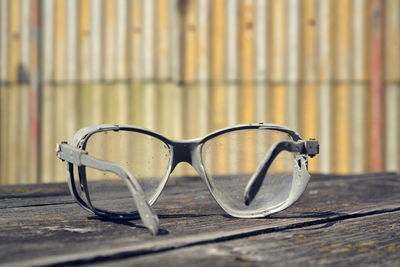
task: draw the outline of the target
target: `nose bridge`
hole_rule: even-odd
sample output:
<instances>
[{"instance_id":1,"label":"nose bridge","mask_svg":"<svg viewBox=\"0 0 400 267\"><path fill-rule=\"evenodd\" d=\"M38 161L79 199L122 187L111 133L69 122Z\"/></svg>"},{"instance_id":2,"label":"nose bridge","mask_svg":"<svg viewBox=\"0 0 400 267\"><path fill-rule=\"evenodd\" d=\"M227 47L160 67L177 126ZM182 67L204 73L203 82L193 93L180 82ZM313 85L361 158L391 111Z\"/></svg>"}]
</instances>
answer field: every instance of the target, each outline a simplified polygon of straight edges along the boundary
<instances>
[{"instance_id":1,"label":"nose bridge","mask_svg":"<svg viewBox=\"0 0 400 267\"><path fill-rule=\"evenodd\" d=\"M193 140L189 140L185 141L173 142L173 148L174 156L172 165L173 169L175 168L178 163L182 162L186 162L191 165L192 165L193 159L193 152L198 143L197 141Z\"/></svg>"}]
</instances>

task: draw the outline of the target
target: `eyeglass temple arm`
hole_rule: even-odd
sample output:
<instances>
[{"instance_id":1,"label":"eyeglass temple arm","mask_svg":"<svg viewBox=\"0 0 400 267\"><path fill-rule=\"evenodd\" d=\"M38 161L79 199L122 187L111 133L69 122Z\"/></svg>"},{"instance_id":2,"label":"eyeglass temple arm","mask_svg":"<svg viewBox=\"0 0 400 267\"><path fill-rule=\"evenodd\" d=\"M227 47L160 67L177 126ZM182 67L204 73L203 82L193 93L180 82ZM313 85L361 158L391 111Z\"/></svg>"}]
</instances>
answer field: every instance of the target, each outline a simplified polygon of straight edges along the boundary
<instances>
[{"instance_id":1,"label":"eyeglass temple arm","mask_svg":"<svg viewBox=\"0 0 400 267\"><path fill-rule=\"evenodd\" d=\"M146 227L155 235L158 231L159 219L145 199L144 193L140 185L125 167L118 164L102 160L89 156L87 151L85 151L67 144L57 144L56 154L58 158L78 166L85 166L99 170L113 173L125 180L137 206L140 217Z\"/></svg>"},{"instance_id":2,"label":"eyeglass temple arm","mask_svg":"<svg viewBox=\"0 0 400 267\"><path fill-rule=\"evenodd\" d=\"M305 141L282 141L274 143L266 155L263 161L259 165L247 184L244 193L244 201L246 205L250 205L250 204L255 197L259 190L264 180L269 168L274 160L278 155L281 151L296 152L312 157L319 153L319 144L317 140L311 140Z\"/></svg>"}]
</instances>

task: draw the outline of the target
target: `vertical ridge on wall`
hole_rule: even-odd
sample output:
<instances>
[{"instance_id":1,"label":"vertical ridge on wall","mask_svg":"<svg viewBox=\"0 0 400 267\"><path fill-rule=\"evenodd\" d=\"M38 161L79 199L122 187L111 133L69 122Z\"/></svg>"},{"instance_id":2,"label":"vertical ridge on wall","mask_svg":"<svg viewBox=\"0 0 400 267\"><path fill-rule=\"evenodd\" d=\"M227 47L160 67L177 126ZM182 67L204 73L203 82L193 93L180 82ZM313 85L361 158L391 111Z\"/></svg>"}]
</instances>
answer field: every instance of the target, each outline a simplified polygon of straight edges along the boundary
<instances>
[{"instance_id":1,"label":"vertical ridge on wall","mask_svg":"<svg viewBox=\"0 0 400 267\"><path fill-rule=\"evenodd\" d=\"M183 118L184 122L192 121L197 117L198 113L197 102L198 96L195 84L198 80L197 73L198 75L198 59L197 55L198 51L198 38L197 30L198 32L197 6L195 0L181 1L183 13L181 14L183 23L182 26L183 30L182 35L183 33L183 54L182 58L184 67L182 81L183 85L181 90L183 98L182 107L184 109ZM196 132L198 132L198 123L192 124L184 123L183 131L183 138L192 138L196 137Z\"/></svg>"},{"instance_id":2,"label":"vertical ridge on wall","mask_svg":"<svg viewBox=\"0 0 400 267\"><path fill-rule=\"evenodd\" d=\"M8 142L5 144L6 146L7 163L9 179L14 183L16 183L20 174L20 163L18 155L15 151L19 151L20 144L19 139L19 119L21 110L17 108L20 106L20 90L18 85L19 77L19 66L21 58L20 52L21 46L20 33L21 35L21 13L20 15L21 0L10 1L9 12L10 12L9 21L8 44L9 48L8 66L9 80L12 85L6 88L8 97L7 105L8 109L7 128L5 128L8 132Z\"/></svg>"},{"instance_id":3,"label":"vertical ridge on wall","mask_svg":"<svg viewBox=\"0 0 400 267\"><path fill-rule=\"evenodd\" d=\"M385 142L385 170L394 171L398 170L400 165L400 84L400 1L392 0L387 0L385 3L385 20L384 22L385 26L384 41L385 45L384 49L385 53L384 57L385 65L385 100L384 104L385 108L385 134L384 138Z\"/></svg>"},{"instance_id":4,"label":"vertical ridge on wall","mask_svg":"<svg viewBox=\"0 0 400 267\"><path fill-rule=\"evenodd\" d=\"M287 110L287 126L297 131L299 126L298 119L299 110L298 106L298 95L299 88L298 84L300 75L299 68L300 37L301 22L300 24L301 1L295 0L288 0L287 3L287 54L288 59L287 66L287 79L288 83L287 94L287 100L286 104Z\"/></svg>"},{"instance_id":5,"label":"vertical ridge on wall","mask_svg":"<svg viewBox=\"0 0 400 267\"><path fill-rule=\"evenodd\" d=\"M77 33L78 27L78 0L68 0L66 4L66 15L67 19L66 24L67 22L66 37L66 82L76 82L77 80L78 45L78 37Z\"/></svg>"},{"instance_id":6,"label":"vertical ridge on wall","mask_svg":"<svg viewBox=\"0 0 400 267\"><path fill-rule=\"evenodd\" d=\"M255 61L254 57L255 23L254 1L245 0L241 0L239 7L239 62L239 73L238 77L240 82L238 87L239 91L238 96L238 103L235 108L238 110L239 116L239 124L254 122L254 114L255 110L254 101L255 94L254 89L254 73ZM242 152L245 159L254 156L254 151L257 147L257 144L249 138L245 138L237 142L244 143L246 150ZM246 161L242 164L241 171L249 173L253 171L255 167L252 161ZM234 163L239 165L239 161ZM250 136L250 132L249 134L246 136ZM237 147L239 144L235 144Z\"/></svg>"},{"instance_id":7,"label":"vertical ridge on wall","mask_svg":"<svg viewBox=\"0 0 400 267\"><path fill-rule=\"evenodd\" d=\"M233 125L238 123L237 108L238 103L237 88L237 83L239 72L238 67L239 63L238 54L239 49L238 46L239 41L238 34L238 26L239 6L238 0L232 0L230 1L225 1L225 7L226 11L225 22L226 27L225 30L225 40L226 38L225 47L225 80L227 84L227 94L226 96L227 100L226 104L227 110L227 116L226 121L228 125Z\"/></svg>"},{"instance_id":8,"label":"vertical ridge on wall","mask_svg":"<svg viewBox=\"0 0 400 267\"><path fill-rule=\"evenodd\" d=\"M224 34L226 25L224 24L225 18L224 0L215 0L211 1L210 38L210 85L212 86L211 99L211 129L215 130L224 126L226 115L226 102L225 104L226 96L225 86L222 82L224 79L224 59L225 41Z\"/></svg>"},{"instance_id":9,"label":"vertical ridge on wall","mask_svg":"<svg viewBox=\"0 0 400 267\"><path fill-rule=\"evenodd\" d=\"M28 141L27 150L29 155L28 157L28 182L31 183L38 182L40 178L40 120L39 122L40 114L40 92L41 94L40 77L41 71L39 67L40 57L39 50L40 52L40 17L39 0L33 1L26 1L29 2L29 15L25 16L30 19L26 23L27 30L26 37L28 44L24 53L28 59L28 65L26 71L28 87L27 97L28 99L27 110L28 128L23 137Z\"/></svg>"},{"instance_id":10,"label":"vertical ridge on wall","mask_svg":"<svg viewBox=\"0 0 400 267\"><path fill-rule=\"evenodd\" d=\"M53 58L54 52L54 10L55 6L53 1L44 1L42 6L43 22L42 27L43 49L44 53L42 55L42 69L43 71L42 76L43 82L47 84L43 86L42 99L42 106L41 113L42 121L41 134L42 138L41 147L41 168L42 172L41 177L41 182L51 182L55 174L55 168L54 164L48 164L53 161L54 153L48 148L54 146L53 140L55 139L55 134L53 130L55 128L54 121L55 123L54 102L54 92L53 87L50 83L54 77L53 75L54 67L54 62Z\"/></svg>"},{"instance_id":11,"label":"vertical ridge on wall","mask_svg":"<svg viewBox=\"0 0 400 267\"><path fill-rule=\"evenodd\" d=\"M90 0L79 0L79 42L79 63L78 68L80 81L89 82L90 80L90 70L89 63L90 49L91 27L90 29L91 14L90 10L91 10Z\"/></svg>"},{"instance_id":12,"label":"vertical ridge on wall","mask_svg":"<svg viewBox=\"0 0 400 267\"><path fill-rule=\"evenodd\" d=\"M164 82L171 78L170 66L171 58L169 48L170 50L170 41L171 37L169 34L170 22L171 20L170 15L170 8L168 0L158 0L156 6L156 14L155 18L157 26L156 50L155 54L157 58L157 62L156 66L157 70L157 80Z\"/></svg>"},{"instance_id":13,"label":"vertical ridge on wall","mask_svg":"<svg viewBox=\"0 0 400 267\"><path fill-rule=\"evenodd\" d=\"M103 79L103 46L103 24L104 5L103 1L91 0L90 3L90 33L89 44L90 48L89 52L90 72L91 89L92 95L87 104L91 107L92 119L91 117L92 124L97 124L104 123L105 112L104 111L104 99L106 95L104 91L108 87L98 83ZM116 42L122 44L121 40L124 37L121 37L120 28L118 28L118 37L116 38ZM119 79L124 79L126 76L122 78L120 73L127 69L125 68L118 68L117 73ZM123 1L121 4L127 14L128 10L126 5ZM117 52L119 52L118 56L121 57L126 47ZM128 19L122 15L124 14L118 14L126 21ZM65 90L74 90L74 88L69 88ZM117 9L119 13L121 8ZM127 75L126 71L123 75ZM124 41L124 46L127 44ZM124 67L126 65L120 64Z\"/></svg>"},{"instance_id":14,"label":"vertical ridge on wall","mask_svg":"<svg viewBox=\"0 0 400 267\"><path fill-rule=\"evenodd\" d=\"M352 3L352 21L351 36L353 36L352 45L351 49L353 56L351 59L352 63L352 81L353 79L351 102L352 107L351 126L352 135L351 140L351 158L352 172L359 173L367 169L367 159L368 145L366 129L368 127L367 120L367 104L368 84L366 83L368 75L367 72L367 62L366 58L367 54L367 40L366 36L367 30L367 8L366 1L362 0L354 0Z\"/></svg>"},{"instance_id":15,"label":"vertical ridge on wall","mask_svg":"<svg viewBox=\"0 0 400 267\"><path fill-rule=\"evenodd\" d=\"M154 0L146 0L148 1L143 1L141 6L142 10L142 26L143 30L142 37L142 47L141 45L142 51L141 56L142 76L142 80L150 80L154 78L155 74L154 54L155 48L154 50L155 44L154 40L155 34L155 26L153 22L155 17L155 7Z\"/></svg>"},{"instance_id":16,"label":"vertical ridge on wall","mask_svg":"<svg viewBox=\"0 0 400 267\"><path fill-rule=\"evenodd\" d=\"M183 22L182 18L183 14L183 9L181 5L181 1L177 0L170 0L170 43L171 65L171 73L173 85L172 86L173 90L172 94L173 94L174 103L173 108L173 119L171 123L174 130L173 133L174 138L182 138L183 134L183 112L181 104L183 100L182 96L182 92L177 84L182 82L182 48L182 39L183 31L182 26Z\"/></svg>"},{"instance_id":17,"label":"vertical ridge on wall","mask_svg":"<svg viewBox=\"0 0 400 267\"><path fill-rule=\"evenodd\" d=\"M8 40L7 35L9 28L9 1L0 1L0 56L0 84L5 84L8 79L9 75L8 74L8 53L9 47L7 44Z\"/></svg>"},{"instance_id":18,"label":"vertical ridge on wall","mask_svg":"<svg viewBox=\"0 0 400 267\"><path fill-rule=\"evenodd\" d=\"M271 85L269 107L270 105L271 122L277 124L286 125L287 121L286 119L287 115L285 106L287 94L287 87L284 83L286 80L287 74L286 70L287 56L287 45L285 32L287 29L287 22L285 10L286 6L286 0L279 0L277 1L270 2L270 10L271 26L271 39L269 55L271 66L269 69Z\"/></svg>"},{"instance_id":19,"label":"vertical ridge on wall","mask_svg":"<svg viewBox=\"0 0 400 267\"><path fill-rule=\"evenodd\" d=\"M19 136L20 149L19 150L20 172L19 178L22 183L31 183L36 181L30 175L30 155L31 157L29 142L29 92L30 94L29 85L29 78L30 54L30 38L31 8L29 0L21 0L21 13L20 17L21 21L21 39L19 73L20 87L19 85L20 95L20 114L19 123L20 127Z\"/></svg>"},{"instance_id":20,"label":"vertical ridge on wall","mask_svg":"<svg viewBox=\"0 0 400 267\"><path fill-rule=\"evenodd\" d=\"M141 70L143 69L141 64L142 60L141 54L142 50L142 35L143 31L142 26L142 14L141 1L131 1L130 4L130 29L131 35L130 33L131 39L130 48L129 48L131 56L130 61L131 61L130 70L130 74L133 81L140 81L142 76Z\"/></svg>"},{"instance_id":21,"label":"vertical ridge on wall","mask_svg":"<svg viewBox=\"0 0 400 267\"><path fill-rule=\"evenodd\" d=\"M103 54L104 56L103 60L108 63L103 65L104 70L103 76L106 81L112 81L115 79L116 69L115 71L116 61L116 46L115 48L116 40L116 31L115 33L116 25L116 1L103 1L104 5L104 21L103 28L104 26L103 34L104 32L103 38L104 50Z\"/></svg>"},{"instance_id":22,"label":"vertical ridge on wall","mask_svg":"<svg viewBox=\"0 0 400 267\"><path fill-rule=\"evenodd\" d=\"M41 124L40 120L41 98L41 89L42 91L40 76L41 78L40 58L40 54L39 52L41 48L40 43L41 32L40 25L40 17L41 13L39 0L30 1L30 9L31 13L30 18L30 31L29 35L30 41L29 47L30 51L29 68L29 136L29 151L30 153L29 158L30 162L29 177L29 181L33 183L36 182L40 182L40 176L41 172L40 165L41 160L40 147L41 140L40 129ZM72 122L73 118L70 119Z\"/></svg>"},{"instance_id":23,"label":"vertical ridge on wall","mask_svg":"<svg viewBox=\"0 0 400 267\"><path fill-rule=\"evenodd\" d=\"M210 66L209 62L210 54L209 44L210 44L209 36L209 32L210 24L209 26L210 12L210 0L198 0L197 14L198 20L198 57L197 74L199 85L199 128L198 135L204 136L208 133L209 129L209 110L211 106L210 104L209 89L209 72Z\"/></svg>"},{"instance_id":24,"label":"vertical ridge on wall","mask_svg":"<svg viewBox=\"0 0 400 267\"><path fill-rule=\"evenodd\" d=\"M255 61L254 57L255 25L254 2L247 0L241 0L239 8L240 12L239 21L239 60L238 58L239 68L238 78L240 82L239 89L239 102L235 108L240 110L240 117L239 119L240 123L250 123L254 121L254 113L255 109L254 102L254 73Z\"/></svg>"},{"instance_id":25,"label":"vertical ridge on wall","mask_svg":"<svg viewBox=\"0 0 400 267\"><path fill-rule=\"evenodd\" d=\"M77 73L76 69L77 63L77 49L78 45L77 26L77 21L78 15L77 10L78 4L77 0L67 0L66 3L66 38L65 42L66 48L66 72L65 74L67 82L72 82L76 81ZM78 112L77 111L77 91L74 86L69 86L70 90L66 90L66 97L65 101L71 105L65 112L65 117L70 119L65 121L66 127L66 134L70 139L78 127L77 116Z\"/></svg>"},{"instance_id":26,"label":"vertical ridge on wall","mask_svg":"<svg viewBox=\"0 0 400 267\"><path fill-rule=\"evenodd\" d=\"M301 22L301 44L300 73L301 78L303 81L299 93L299 111L300 115L299 120L299 130L303 137L307 139L312 138L316 138L318 135L318 128L319 124L318 117L318 102L317 79L317 38L317 0L307 0L302 1ZM316 157L310 160L309 169L312 172L318 172L318 157Z\"/></svg>"},{"instance_id":27,"label":"vertical ridge on wall","mask_svg":"<svg viewBox=\"0 0 400 267\"><path fill-rule=\"evenodd\" d=\"M267 101L268 93L269 89L267 85L268 75L268 20L268 3L263 0L257 0L254 5L255 21L255 32L254 63L255 65L254 70L255 92L255 97L254 101L255 105L255 120L258 122L268 122L269 118L268 113Z\"/></svg>"},{"instance_id":28,"label":"vertical ridge on wall","mask_svg":"<svg viewBox=\"0 0 400 267\"><path fill-rule=\"evenodd\" d=\"M318 138L320 143L321 150L319 156L319 170L323 173L330 173L332 169L331 164L331 141L332 137L331 133L332 129L331 108L331 99L332 89L331 85L332 75L332 49L331 45L332 39L332 26L331 1L327 0L325 1L318 1L317 13L318 12L317 18L318 32L317 30L318 54L318 71L319 69L318 77L319 82L318 86L319 100L319 134Z\"/></svg>"},{"instance_id":29,"label":"vertical ridge on wall","mask_svg":"<svg viewBox=\"0 0 400 267\"><path fill-rule=\"evenodd\" d=\"M382 71L383 64L382 63L382 38L383 14L382 1L378 0L373 0L372 3L372 45L371 49L372 51L371 74L372 74L371 81L372 88L371 91L371 124L372 128L371 135L371 164L373 172L378 172L382 170L382 157L383 153L382 148L382 139L383 137L382 132L383 120L382 116L383 110L382 102L383 98Z\"/></svg>"},{"instance_id":30,"label":"vertical ridge on wall","mask_svg":"<svg viewBox=\"0 0 400 267\"><path fill-rule=\"evenodd\" d=\"M7 96L7 87L5 86L8 76L8 70L7 66L8 60L8 49L7 40L8 42L7 34L9 26L9 1L0 1L0 113L0 126L2 130L0 132L0 183L7 183L8 181L7 152L8 132L2 129L7 129L7 120L8 118L7 113L8 109L7 104L8 97Z\"/></svg>"},{"instance_id":31,"label":"vertical ridge on wall","mask_svg":"<svg viewBox=\"0 0 400 267\"><path fill-rule=\"evenodd\" d=\"M90 0L78 0L78 43L79 47L78 60L78 78L81 84L78 92L80 112L79 121L80 126L88 125L93 119L93 112L90 104L86 104L87 101L90 100L90 96L92 92L92 86L89 82L90 76L90 70L88 62L90 54L90 37L91 39L90 24L91 19L90 16L90 9L92 8L90 4Z\"/></svg>"},{"instance_id":32,"label":"vertical ridge on wall","mask_svg":"<svg viewBox=\"0 0 400 267\"><path fill-rule=\"evenodd\" d=\"M116 32L115 39L115 67L114 65L115 71L115 80L124 80L128 77L128 73L127 48L127 31L128 9L128 4L127 0L118 0L116 6L116 27L114 31Z\"/></svg>"},{"instance_id":33,"label":"vertical ridge on wall","mask_svg":"<svg viewBox=\"0 0 400 267\"><path fill-rule=\"evenodd\" d=\"M155 26L153 22L155 13L155 4L154 0L149 1L142 1L142 26L143 30L142 39L142 56L141 60L142 72L142 81L146 81L146 83L142 84L143 90L143 98L144 108L142 112L144 119L144 123L145 127L155 131L156 123L156 118L155 107L157 106L156 97L156 89L154 84L147 82L154 79L155 77L154 50L155 46Z\"/></svg>"},{"instance_id":34,"label":"vertical ridge on wall","mask_svg":"<svg viewBox=\"0 0 400 267\"><path fill-rule=\"evenodd\" d=\"M171 57L170 52L171 38L169 30L171 26L171 12L169 2L168 0L158 0L156 6L156 46L156 50L155 54L156 58L156 78L160 84L156 84L157 88L157 95L160 107L157 114L158 128L157 130L161 133L171 137L174 129L171 124L170 118L173 109L172 86L170 82L171 78Z\"/></svg>"},{"instance_id":35,"label":"vertical ridge on wall","mask_svg":"<svg viewBox=\"0 0 400 267\"><path fill-rule=\"evenodd\" d=\"M238 115L238 109L239 101L238 92L239 66L239 17L239 0L233 0L229 1L225 1L225 27L225 61L224 72L225 70L226 92L226 115L225 122L229 125L233 125L237 124L239 120ZM227 164L228 171L233 172L238 170L237 157L236 153L232 153L229 149L236 145L230 145L227 151L221 151L222 157L219 161L226 161L228 165ZM231 139L227 142L235 142L236 140Z\"/></svg>"},{"instance_id":36,"label":"vertical ridge on wall","mask_svg":"<svg viewBox=\"0 0 400 267\"><path fill-rule=\"evenodd\" d=\"M54 73L54 80L57 84L52 88L54 96L55 108L54 107L55 119L54 139L59 141L67 139L65 120L65 112L68 107L68 103L65 101L67 93L63 86L58 85L65 80L65 34L66 8L65 10L66 0L55 0L55 18L54 22L55 26L54 45L54 64L55 68ZM65 174L65 167L60 164L56 164L57 160L53 153L52 161L56 167L55 168L55 177L63 177Z\"/></svg>"},{"instance_id":37,"label":"vertical ridge on wall","mask_svg":"<svg viewBox=\"0 0 400 267\"><path fill-rule=\"evenodd\" d=\"M103 23L102 18L103 12L103 1L91 0L90 3L91 8L90 11L90 34L91 32L90 41L90 48L91 46L90 53L90 80L93 82L99 82L102 78L102 64L103 54L102 47L103 49L102 42L102 35Z\"/></svg>"},{"instance_id":38,"label":"vertical ridge on wall","mask_svg":"<svg viewBox=\"0 0 400 267\"><path fill-rule=\"evenodd\" d=\"M115 34L114 53L115 53L114 60L114 65L115 73L114 80L118 80L117 81L126 79L128 74L127 47L127 32L128 4L127 0L120 0L115 2L115 19L114 30ZM119 83L108 89L116 91L118 107L116 111L118 115L115 121L120 124L128 124L129 116L129 102L128 85L126 84ZM120 147L125 147L130 145L127 140L121 140ZM150 31L150 34L153 34L153 31ZM125 151L122 148L121 151Z\"/></svg>"},{"instance_id":39,"label":"vertical ridge on wall","mask_svg":"<svg viewBox=\"0 0 400 267\"><path fill-rule=\"evenodd\" d=\"M333 133L333 143L339 145L333 146L333 151L334 155L333 162L333 168L340 173L347 173L350 171L351 161L350 123L351 123L349 114L350 114L351 87L348 81L351 81L351 39L351 16L352 12L351 7L351 2L347 0L336 1L334 13L335 28L334 43L335 47L334 70L334 80L339 82L337 85L333 86L334 104L333 108L334 112Z\"/></svg>"}]
</instances>

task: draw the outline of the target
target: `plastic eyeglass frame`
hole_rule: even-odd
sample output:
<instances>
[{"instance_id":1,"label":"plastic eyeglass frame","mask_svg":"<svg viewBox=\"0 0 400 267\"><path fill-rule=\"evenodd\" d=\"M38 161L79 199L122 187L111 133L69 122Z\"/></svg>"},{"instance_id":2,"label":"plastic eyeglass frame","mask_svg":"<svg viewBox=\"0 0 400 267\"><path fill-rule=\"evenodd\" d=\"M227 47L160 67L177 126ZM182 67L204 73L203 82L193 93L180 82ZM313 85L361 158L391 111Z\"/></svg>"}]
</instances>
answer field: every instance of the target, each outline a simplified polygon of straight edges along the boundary
<instances>
[{"instance_id":1,"label":"plastic eyeglass frame","mask_svg":"<svg viewBox=\"0 0 400 267\"><path fill-rule=\"evenodd\" d=\"M81 207L97 215L113 219L130 219L135 218L139 215L145 226L155 235L158 231L159 219L151 207L162 191L171 173L180 162L186 162L192 165L206 184L211 194L219 205L229 214L235 217L248 218L263 217L280 211L292 205L303 193L309 180L310 176L307 170L308 162L307 156L313 156L319 153L319 145L317 140L303 140L298 133L286 127L274 124L267 124L259 123L253 124L239 125L222 129L212 133L202 138L180 141L172 140L147 129L126 125L98 125L90 126L80 129L74 136L70 145L65 142L57 144L56 155L62 160L67 162L69 174L69 188L72 195ZM248 206L256 195L261 186L269 167L278 154L282 151L297 152L296 162L294 166L292 186L288 199L276 206L264 211L251 213L234 211L225 205L214 191L202 163L201 154L202 147L205 142L222 134L245 129L263 129L274 130L286 133L291 137L293 141L280 141L273 144L251 177L244 191L244 202ZM156 138L164 142L170 148L170 158L167 171L153 198L147 202L141 186L127 168L119 164L102 160L89 156L85 150L87 142L93 134L106 131L121 131L120 130L142 133ZM85 167L88 167L107 172L111 172L122 178L126 183L132 195L139 213L111 213L94 207L91 202L87 183ZM75 185L73 165L78 167L80 186Z\"/></svg>"}]
</instances>

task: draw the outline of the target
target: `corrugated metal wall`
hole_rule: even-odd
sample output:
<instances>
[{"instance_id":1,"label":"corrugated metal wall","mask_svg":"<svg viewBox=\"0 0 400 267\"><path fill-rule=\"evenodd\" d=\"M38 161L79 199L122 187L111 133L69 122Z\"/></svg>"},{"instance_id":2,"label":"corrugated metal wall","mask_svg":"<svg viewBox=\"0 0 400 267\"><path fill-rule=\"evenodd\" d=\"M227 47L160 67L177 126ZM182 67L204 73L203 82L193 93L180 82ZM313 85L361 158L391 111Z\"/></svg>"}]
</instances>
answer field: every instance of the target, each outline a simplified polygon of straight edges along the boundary
<instances>
[{"instance_id":1,"label":"corrugated metal wall","mask_svg":"<svg viewBox=\"0 0 400 267\"><path fill-rule=\"evenodd\" d=\"M65 181L65 166L59 163L54 155L55 143L61 140L69 140L77 129L90 124L105 123L122 123L138 125L155 130L172 138L194 138L225 126L253 122L270 122L287 125L297 130L306 138L317 137L321 144L321 153L309 166L313 172L332 173L346 173L400 170L400 1L330 0L150 0L143 1L112 0L0 0L0 82L1 86L0 149L0 180L1 184Z\"/></svg>"}]
</instances>

